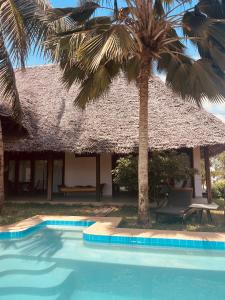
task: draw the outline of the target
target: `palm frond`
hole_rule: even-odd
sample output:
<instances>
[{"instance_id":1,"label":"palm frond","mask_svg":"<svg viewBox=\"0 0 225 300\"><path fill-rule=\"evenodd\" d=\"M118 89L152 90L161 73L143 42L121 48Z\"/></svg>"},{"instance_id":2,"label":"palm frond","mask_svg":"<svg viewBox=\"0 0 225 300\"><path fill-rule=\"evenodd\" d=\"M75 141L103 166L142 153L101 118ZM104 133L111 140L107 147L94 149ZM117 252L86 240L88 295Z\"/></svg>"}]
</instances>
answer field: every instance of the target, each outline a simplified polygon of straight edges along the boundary
<instances>
[{"instance_id":1,"label":"palm frond","mask_svg":"<svg viewBox=\"0 0 225 300\"><path fill-rule=\"evenodd\" d=\"M43 15L45 10L50 8L49 4L47 0L3 0L0 5L0 14L1 26L4 38L6 43L9 50L9 54L13 62L14 63L18 63L19 66L24 66L28 55L29 50L34 43L43 35L44 29L44 25L40 20Z\"/></svg>"},{"instance_id":2,"label":"palm frond","mask_svg":"<svg viewBox=\"0 0 225 300\"><path fill-rule=\"evenodd\" d=\"M189 87L187 91L187 96L189 93L191 97L201 103L204 99L209 98L211 102L220 103L224 101L225 93L225 78L224 74L217 69L210 60L204 59L200 59L193 64L191 69L189 78L190 82Z\"/></svg>"},{"instance_id":3,"label":"palm frond","mask_svg":"<svg viewBox=\"0 0 225 300\"><path fill-rule=\"evenodd\" d=\"M215 65L223 72L225 69L225 48L217 47L213 44L211 42L211 44L208 49L211 57Z\"/></svg>"},{"instance_id":4,"label":"palm frond","mask_svg":"<svg viewBox=\"0 0 225 300\"><path fill-rule=\"evenodd\" d=\"M176 68L178 66L176 65L179 61L179 58L183 56L185 52L185 48L186 49L183 43L182 44L177 33L173 28L169 28L171 29L167 31L167 35L165 39L173 41L167 45L166 51L162 53L157 61L157 70L160 72L165 71L163 72L167 72L169 68L174 67ZM177 59L172 61L173 55L171 54L176 53ZM175 64L173 67L173 63L175 63Z\"/></svg>"},{"instance_id":5,"label":"palm frond","mask_svg":"<svg viewBox=\"0 0 225 300\"><path fill-rule=\"evenodd\" d=\"M160 18L161 16L165 14L165 11L163 6L163 2L160 0L155 0L154 7L154 12L156 15L156 16Z\"/></svg>"},{"instance_id":6,"label":"palm frond","mask_svg":"<svg viewBox=\"0 0 225 300\"><path fill-rule=\"evenodd\" d=\"M225 52L225 25L223 21L207 18L207 15L195 11L193 12L189 12L184 15L183 19L184 29L184 33L189 37L194 37L198 38L191 41L197 46L200 56L203 58L211 60L222 70L224 70Z\"/></svg>"},{"instance_id":7,"label":"palm frond","mask_svg":"<svg viewBox=\"0 0 225 300\"><path fill-rule=\"evenodd\" d=\"M184 34L185 34L192 37L195 36L199 36L202 34L203 30L207 30L207 25L209 25L205 23L209 22L206 15L199 13L197 13L195 11L189 12L188 12L184 14L183 19L183 26ZM203 26L204 25L206 26Z\"/></svg>"},{"instance_id":8,"label":"palm frond","mask_svg":"<svg viewBox=\"0 0 225 300\"><path fill-rule=\"evenodd\" d=\"M133 81L137 81L137 79L140 73L140 58L138 56L134 56L127 60L122 64L122 70L125 76L128 81L129 82Z\"/></svg>"},{"instance_id":9,"label":"palm frond","mask_svg":"<svg viewBox=\"0 0 225 300\"><path fill-rule=\"evenodd\" d=\"M63 71L63 82L68 89L75 82L79 82L83 80L85 75L89 75L90 71L80 62L78 64L77 56L77 52L80 48L87 40L89 41L93 34L93 25L95 29L94 31L99 34L103 31L105 31L110 28L111 21L111 17L96 17L84 23L83 25L77 26L73 30L60 32L52 36L49 40L45 42L45 51L49 53L52 61L59 63Z\"/></svg>"},{"instance_id":10,"label":"palm frond","mask_svg":"<svg viewBox=\"0 0 225 300\"><path fill-rule=\"evenodd\" d=\"M87 104L88 103L93 100L95 100L102 96L106 95L109 89L113 79L119 74L120 70L120 65L112 61L109 61L109 62L103 65L99 66L99 67L95 72L88 76L88 78L82 82L79 94L78 95L75 100L75 105L79 106L80 108L84 109Z\"/></svg>"},{"instance_id":11,"label":"palm frond","mask_svg":"<svg viewBox=\"0 0 225 300\"><path fill-rule=\"evenodd\" d=\"M62 63L61 62L61 66L63 70L62 82L67 89L70 89L73 84L76 83L80 83L84 82L88 75L87 76L87 72L79 67L79 63L78 65L75 61L72 65L71 63L69 64L67 63L64 67Z\"/></svg>"},{"instance_id":12,"label":"palm frond","mask_svg":"<svg viewBox=\"0 0 225 300\"><path fill-rule=\"evenodd\" d=\"M46 10L50 8L51 8L51 2L48 0L34 0L34 1L42 10Z\"/></svg>"},{"instance_id":13,"label":"palm frond","mask_svg":"<svg viewBox=\"0 0 225 300\"><path fill-rule=\"evenodd\" d=\"M22 115L16 83L13 67L13 63L24 68L28 54L42 27L39 17L43 13L45 9L50 8L50 5L47 0L4 0L0 2L0 81L1 95L5 101L9 101L14 112L14 117L20 120Z\"/></svg>"},{"instance_id":14,"label":"palm frond","mask_svg":"<svg viewBox=\"0 0 225 300\"><path fill-rule=\"evenodd\" d=\"M82 5L78 7L58 8L53 8L48 10L48 20L50 21L54 21L58 20L62 18L68 18L75 22L81 23L89 19L91 16L99 6L97 3L89 1L87 1Z\"/></svg>"},{"instance_id":15,"label":"palm frond","mask_svg":"<svg viewBox=\"0 0 225 300\"><path fill-rule=\"evenodd\" d=\"M197 61L194 61L186 56L181 55L179 58L176 56L170 56L169 64L167 61L167 73L166 82L175 92L180 94L184 99L188 99L194 101L199 105L208 97L211 101L217 103L224 101L225 93L225 77L223 73L217 67L213 65L212 61L205 59L201 59Z\"/></svg>"},{"instance_id":16,"label":"palm frond","mask_svg":"<svg viewBox=\"0 0 225 300\"><path fill-rule=\"evenodd\" d=\"M7 42L8 48L9 48L9 52L15 62L16 61L20 62L20 65L23 66L25 65L25 60L27 56L28 52L27 38L24 23L24 17L21 13L20 8L24 8L25 4L20 1L6 0L1 3L0 12L1 26L3 34ZM28 8L26 7L25 11Z\"/></svg>"},{"instance_id":17,"label":"palm frond","mask_svg":"<svg viewBox=\"0 0 225 300\"><path fill-rule=\"evenodd\" d=\"M38 14L36 13L34 17L33 15L32 22L27 23L30 25L31 29L30 31L33 32L35 47L34 46L35 51L39 52L45 56L49 61L49 59L53 61L54 61L53 56L51 52L49 47L47 45L52 43L53 39L55 41L56 36L62 34L60 33L68 34L74 28L74 24L67 18L64 18L50 22L48 19L48 12L50 8L48 7L44 10L40 10Z\"/></svg>"},{"instance_id":18,"label":"palm frond","mask_svg":"<svg viewBox=\"0 0 225 300\"><path fill-rule=\"evenodd\" d=\"M200 0L197 5L198 9L204 14L211 18L220 19L224 19L225 17L225 1L223 0Z\"/></svg>"},{"instance_id":19,"label":"palm frond","mask_svg":"<svg viewBox=\"0 0 225 300\"><path fill-rule=\"evenodd\" d=\"M115 64L125 75L129 81L138 79L140 71L142 58L148 59L151 63L157 61L157 69L167 73L167 84L184 98L194 100L200 105L203 98L207 96L211 97L212 101L220 101L224 95L225 41L225 23L223 13L224 0L199 0L197 5L185 11L185 4L192 4L192 0L156 0L152 1L126 0L124 5L121 9L117 18L98 17L94 19L91 13L78 16L78 11L90 2L83 0L80 8L55 10L59 19L66 19L70 18L72 25L70 30L59 31L53 34L47 44L55 59L64 71L63 82L69 89L74 82L81 82L81 89L76 102L82 106L91 99L95 99L106 92L112 80L108 66L109 62ZM186 39L190 40L198 49L202 59L196 62L185 54L185 40L177 28L182 26ZM108 1L97 0L93 3L100 3ZM211 4L212 11L208 11ZM117 0L113 5L117 5ZM151 70L148 75L151 76Z\"/></svg>"},{"instance_id":20,"label":"palm frond","mask_svg":"<svg viewBox=\"0 0 225 300\"><path fill-rule=\"evenodd\" d=\"M134 54L139 50L137 43L132 35L122 23L117 25L112 25L110 29L105 31L101 34L96 35L88 40L78 49L77 54L78 60L89 69L94 72L100 65L102 60L109 59L113 60L116 62L120 63L125 59Z\"/></svg>"},{"instance_id":21,"label":"palm frond","mask_svg":"<svg viewBox=\"0 0 225 300\"><path fill-rule=\"evenodd\" d=\"M19 97L16 85L16 81L14 71L7 51L5 46L3 37L0 30L0 88L1 92L0 94L2 98L3 96L4 101L7 101L11 103L12 110L15 118L19 121L21 120L21 108L20 104Z\"/></svg>"}]
</instances>

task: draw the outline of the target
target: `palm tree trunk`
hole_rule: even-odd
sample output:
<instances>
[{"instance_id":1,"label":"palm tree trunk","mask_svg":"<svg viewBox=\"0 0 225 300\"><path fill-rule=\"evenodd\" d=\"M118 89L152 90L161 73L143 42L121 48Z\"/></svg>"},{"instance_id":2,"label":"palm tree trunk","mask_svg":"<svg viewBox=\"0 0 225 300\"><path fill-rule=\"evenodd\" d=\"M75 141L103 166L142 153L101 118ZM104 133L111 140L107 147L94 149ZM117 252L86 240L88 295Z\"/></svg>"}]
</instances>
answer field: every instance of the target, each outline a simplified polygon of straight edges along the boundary
<instances>
[{"instance_id":1,"label":"palm tree trunk","mask_svg":"<svg viewBox=\"0 0 225 300\"><path fill-rule=\"evenodd\" d=\"M1 211L3 206L4 200L4 152L3 143L2 128L1 119L0 122L0 213Z\"/></svg>"},{"instance_id":2,"label":"palm tree trunk","mask_svg":"<svg viewBox=\"0 0 225 300\"><path fill-rule=\"evenodd\" d=\"M138 185L139 189L138 208L138 223L142 225L146 226L150 225L149 203L148 190L148 84L150 68L150 64L148 60L145 60L142 64L140 73L139 78L139 153L138 176Z\"/></svg>"}]
</instances>

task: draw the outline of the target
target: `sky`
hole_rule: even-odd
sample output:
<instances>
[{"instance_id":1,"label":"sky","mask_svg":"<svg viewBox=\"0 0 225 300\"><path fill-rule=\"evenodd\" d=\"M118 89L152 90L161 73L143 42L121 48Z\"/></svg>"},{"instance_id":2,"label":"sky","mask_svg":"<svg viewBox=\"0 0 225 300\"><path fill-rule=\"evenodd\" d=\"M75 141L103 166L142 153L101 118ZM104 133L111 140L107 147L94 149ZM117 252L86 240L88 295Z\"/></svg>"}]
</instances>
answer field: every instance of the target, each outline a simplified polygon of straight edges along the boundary
<instances>
[{"instance_id":1,"label":"sky","mask_svg":"<svg viewBox=\"0 0 225 300\"><path fill-rule=\"evenodd\" d=\"M212 104L208 102L204 104L204 108L208 111L214 114L219 118L225 122L225 103L220 105ZM31 53L28 59L27 64L29 66L33 66L42 65L50 62L44 60L41 56L36 54L37 53ZM50 0L51 3L53 7L72 7L76 5L77 1L75 0ZM197 59L199 58L198 52L189 42L187 45L187 53L194 58ZM172 13L177 13L178 11L178 14L181 9L183 10L183 6L182 8L179 8ZM123 0L119 0L119 5L123 6L121 5L125 2ZM164 79L165 81L165 76L163 75L159 75L163 81ZM193 0L195 1L192 1L192 7L197 1L198 0Z\"/></svg>"}]
</instances>

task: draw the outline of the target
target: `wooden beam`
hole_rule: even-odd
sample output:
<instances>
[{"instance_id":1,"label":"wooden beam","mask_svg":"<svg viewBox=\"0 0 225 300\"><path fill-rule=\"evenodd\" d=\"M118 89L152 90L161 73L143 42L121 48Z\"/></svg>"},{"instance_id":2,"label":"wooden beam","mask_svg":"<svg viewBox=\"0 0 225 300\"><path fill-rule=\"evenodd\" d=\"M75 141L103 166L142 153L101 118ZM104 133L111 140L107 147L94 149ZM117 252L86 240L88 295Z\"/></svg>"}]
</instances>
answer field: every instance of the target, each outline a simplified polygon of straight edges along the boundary
<instances>
[{"instance_id":1,"label":"wooden beam","mask_svg":"<svg viewBox=\"0 0 225 300\"><path fill-rule=\"evenodd\" d=\"M50 201L52 200L52 196L53 184L53 159L51 155L48 159L48 168L47 185L47 200Z\"/></svg>"},{"instance_id":2,"label":"wooden beam","mask_svg":"<svg viewBox=\"0 0 225 300\"><path fill-rule=\"evenodd\" d=\"M5 152L5 156L6 154L9 160L45 160L49 157L51 156L54 159L59 159L59 160L64 158L64 152L51 152L47 151L45 152Z\"/></svg>"},{"instance_id":3,"label":"wooden beam","mask_svg":"<svg viewBox=\"0 0 225 300\"><path fill-rule=\"evenodd\" d=\"M100 171L100 156L98 153L96 156L96 200L99 201L101 200L101 189L100 174L101 176Z\"/></svg>"},{"instance_id":4,"label":"wooden beam","mask_svg":"<svg viewBox=\"0 0 225 300\"><path fill-rule=\"evenodd\" d=\"M207 195L208 203L211 203L212 201L212 196L211 179L210 167L209 154L209 149L208 147L204 147L204 152L205 168L206 185L207 191Z\"/></svg>"}]
</instances>

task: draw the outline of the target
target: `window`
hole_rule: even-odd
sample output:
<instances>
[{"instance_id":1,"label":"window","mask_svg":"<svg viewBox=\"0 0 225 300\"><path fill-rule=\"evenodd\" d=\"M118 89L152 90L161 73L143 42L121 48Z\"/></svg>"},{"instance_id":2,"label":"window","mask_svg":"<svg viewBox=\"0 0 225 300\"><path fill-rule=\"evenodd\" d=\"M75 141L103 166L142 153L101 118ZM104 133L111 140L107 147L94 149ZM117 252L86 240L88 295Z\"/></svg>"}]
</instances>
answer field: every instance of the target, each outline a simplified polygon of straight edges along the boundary
<instances>
[{"instance_id":1,"label":"window","mask_svg":"<svg viewBox=\"0 0 225 300\"><path fill-rule=\"evenodd\" d=\"M35 161L34 172L34 187L35 191L42 192L46 191L47 189L47 160L37 160Z\"/></svg>"},{"instance_id":2,"label":"window","mask_svg":"<svg viewBox=\"0 0 225 300\"><path fill-rule=\"evenodd\" d=\"M21 160L19 164L19 182L22 183L29 183L31 180L31 162L28 160Z\"/></svg>"},{"instance_id":3,"label":"window","mask_svg":"<svg viewBox=\"0 0 225 300\"><path fill-rule=\"evenodd\" d=\"M16 165L15 160L10 160L8 164L8 182L12 184L13 183L15 183L15 167Z\"/></svg>"}]
</instances>

